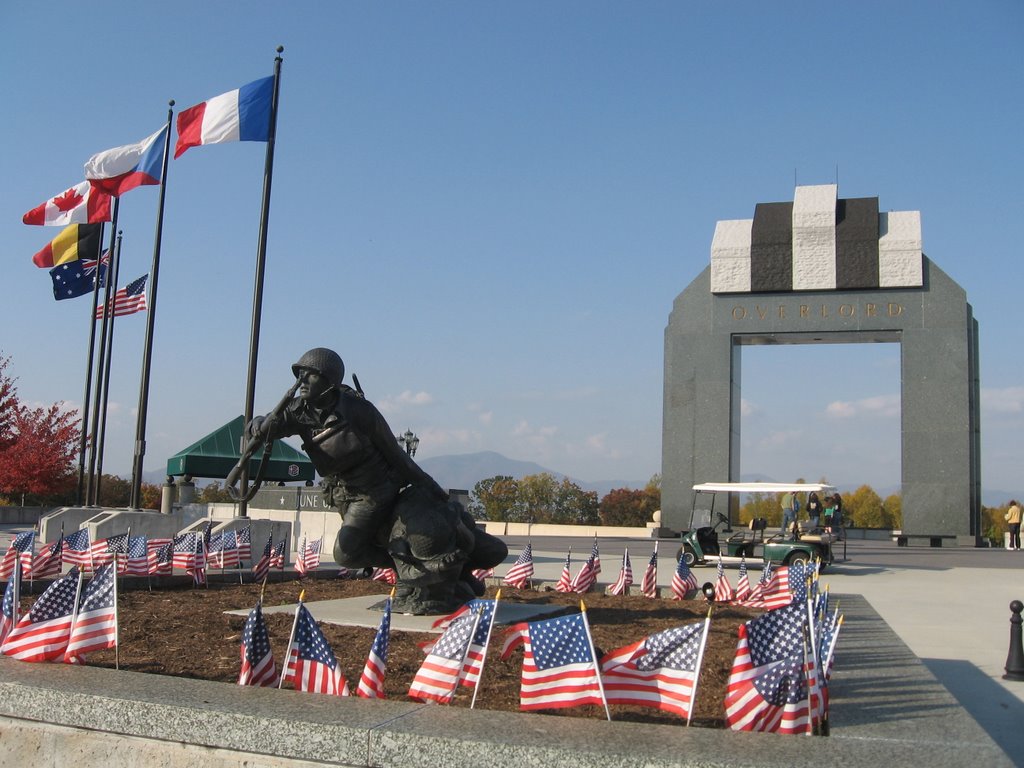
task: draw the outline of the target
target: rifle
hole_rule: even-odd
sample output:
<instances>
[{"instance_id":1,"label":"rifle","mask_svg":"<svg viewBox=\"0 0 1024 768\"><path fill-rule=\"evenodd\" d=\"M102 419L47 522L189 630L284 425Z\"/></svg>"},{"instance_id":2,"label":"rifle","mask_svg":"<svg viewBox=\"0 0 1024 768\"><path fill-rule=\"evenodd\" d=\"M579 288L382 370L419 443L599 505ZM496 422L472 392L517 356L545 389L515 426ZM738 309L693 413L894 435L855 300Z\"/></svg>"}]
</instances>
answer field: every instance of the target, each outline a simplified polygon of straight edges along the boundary
<instances>
[{"instance_id":1,"label":"rifle","mask_svg":"<svg viewBox=\"0 0 1024 768\"><path fill-rule=\"evenodd\" d=\"M242 451L239 461L226 477L226 490L234 501L239 501L243 499L235 487L253 455L262 444L264 448L258 471L252 485L243 496L246 503L252 499L261 487L266 466L273 448L273 439L267 439L263 433L248 439ZM271 412L267 415L266 419L271 420L279 418L294 397L301 383L301 379L298 378Z\"/></svg>"}]
</instances>

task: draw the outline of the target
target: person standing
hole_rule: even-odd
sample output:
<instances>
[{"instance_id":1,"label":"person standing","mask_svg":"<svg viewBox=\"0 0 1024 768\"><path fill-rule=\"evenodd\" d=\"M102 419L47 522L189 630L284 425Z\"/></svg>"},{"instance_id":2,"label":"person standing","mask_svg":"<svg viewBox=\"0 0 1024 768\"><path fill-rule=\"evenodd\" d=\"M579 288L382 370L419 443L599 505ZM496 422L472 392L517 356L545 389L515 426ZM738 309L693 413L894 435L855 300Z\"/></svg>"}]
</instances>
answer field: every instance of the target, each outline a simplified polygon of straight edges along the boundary
<instances>
[{"instance_id":1,"label":"person standing","mask_svg":"<svg viewBox=\"0 0 1024 768\"><path fill-rule=\"evenodd\" d=\"M795 528L797 513L797 503L796 496L792 491L787 491L781 498L780 504L782 511L782 529L784 533L792 534L795 539L796 534Z\"/></svg>"},{"instance_id":2,"label":"person standing","mask_svg":"<svg viewBox=\"0 0 1024 768\"><path fill-rule=\"evenodd\" d=\"M821 517L823 510L823 506L816 492L812 491L809 495L807 501L807 512L812 529L816 529L820 527L821 521Z\"/></svg>"},{"instance_id":3,"label":"person standing","mask_svg":"<svg viewBox=\"0 0 1024 768\"><path fill-rule=\"evenodd\" d=\"M1019 503L1015 500L1011 500L1007 511L1004 516L1009 526L1009 537L1008 550L1021 550L1020 535L1020 531L1022 516L1022 512Z\"/></svg>"}]
</instances>

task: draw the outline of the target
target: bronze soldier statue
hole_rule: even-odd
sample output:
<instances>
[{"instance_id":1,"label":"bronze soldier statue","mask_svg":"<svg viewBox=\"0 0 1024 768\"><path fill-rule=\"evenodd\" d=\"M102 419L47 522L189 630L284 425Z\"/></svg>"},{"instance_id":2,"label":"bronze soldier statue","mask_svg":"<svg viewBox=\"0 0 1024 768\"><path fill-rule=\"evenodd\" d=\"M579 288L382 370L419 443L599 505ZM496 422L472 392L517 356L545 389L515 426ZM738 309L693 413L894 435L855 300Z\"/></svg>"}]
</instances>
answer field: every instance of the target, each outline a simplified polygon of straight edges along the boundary
<instances>
[{"instance_id":1,"label":"bronze soldier statue","mask_svg":"<svg viewBox=\"0 0 1024 768\"><path fill-rule=\"evenodd\" d=\"M297 396L280 412L254 418L247 427L250 436L270 440L292 435L302 436L303 447L323 481L325 500L339 511L344 520L333 549L337 564L350 568L378 567L395 569L399 577L394 608L407 613L446 613L483 592L483 585L471 575L474 569L496 567L509 553L504 542L478 528L470 515L402 449L382 414L361 393L343 383L345 368L340 356L328 348L315 348L306 352L291 368L298 382Z\"/></svg>"}]
</instances>

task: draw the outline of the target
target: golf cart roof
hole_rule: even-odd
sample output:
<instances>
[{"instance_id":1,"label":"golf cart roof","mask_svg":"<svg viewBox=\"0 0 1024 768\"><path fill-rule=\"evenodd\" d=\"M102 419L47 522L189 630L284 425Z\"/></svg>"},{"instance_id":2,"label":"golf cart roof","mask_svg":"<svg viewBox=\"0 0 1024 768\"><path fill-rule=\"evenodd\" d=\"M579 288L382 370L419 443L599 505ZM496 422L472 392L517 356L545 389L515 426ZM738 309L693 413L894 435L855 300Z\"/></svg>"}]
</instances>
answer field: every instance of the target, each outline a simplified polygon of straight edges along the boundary
<instances>
[{"instance_id":1,"label":"golf cart roof","mask_svg":"<svg viewBox=\"0 0 1024 768\"><path fill-rule=\"evenodd\" d=\"M743 493L774 493L797 492L815 492L834 493L836 488L830 485L815 483L786 483L764 482L728 482L724 483L703 483L692 486L697 493L720 492Z\"/></svg>"}]
</instances>

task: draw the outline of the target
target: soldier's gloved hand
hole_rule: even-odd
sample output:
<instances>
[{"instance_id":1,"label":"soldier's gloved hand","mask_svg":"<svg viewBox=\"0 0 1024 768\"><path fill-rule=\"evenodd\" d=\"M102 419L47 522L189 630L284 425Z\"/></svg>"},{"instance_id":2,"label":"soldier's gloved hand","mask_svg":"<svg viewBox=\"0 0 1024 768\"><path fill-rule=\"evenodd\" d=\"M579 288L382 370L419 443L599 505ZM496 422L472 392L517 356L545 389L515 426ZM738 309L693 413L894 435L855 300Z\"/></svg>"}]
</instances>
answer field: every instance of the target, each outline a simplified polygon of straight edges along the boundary
<instances>
[{"instance_id":1,"label":"soldier's gloved hand","mask_svg":"<svg viewBox=\"0 0 1024 768\"><path fill-rule=\"evenodd\" d=\"M250 438L257 438L261 437L266 438L270 433L276 422L276 420L272 417L255 416L250 422L246 431Z\"/></svg>"}]
</instances>

